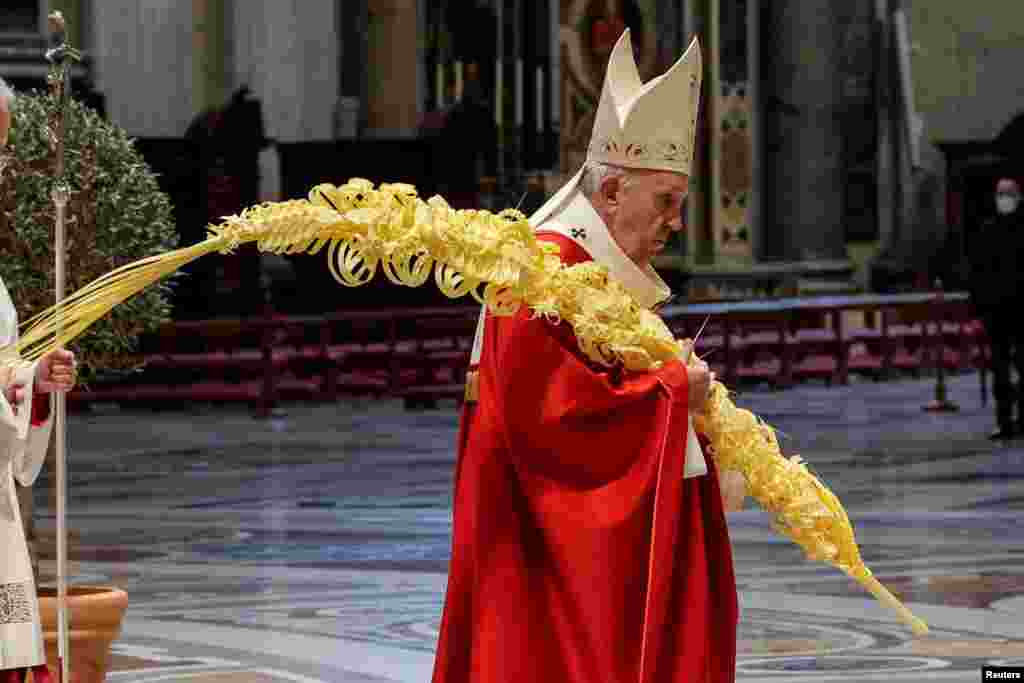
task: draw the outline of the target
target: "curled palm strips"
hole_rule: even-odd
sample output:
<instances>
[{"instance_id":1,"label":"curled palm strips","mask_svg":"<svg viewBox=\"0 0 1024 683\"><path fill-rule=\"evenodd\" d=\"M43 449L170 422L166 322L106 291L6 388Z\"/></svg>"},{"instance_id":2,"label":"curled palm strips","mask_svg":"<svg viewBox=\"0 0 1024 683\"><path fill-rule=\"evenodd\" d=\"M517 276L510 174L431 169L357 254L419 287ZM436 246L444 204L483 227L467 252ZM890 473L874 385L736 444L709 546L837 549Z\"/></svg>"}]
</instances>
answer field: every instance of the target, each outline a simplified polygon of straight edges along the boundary
<instances>
[{"instance_id":1,"label":"curled palm strips","mask_svg":"<svg viewBox=\"0 0 1024 683\"><path fill-rule=\"evenodd\" d=\"M2 350L13 363L15 353L30 361L73 340L112 308L191 261L213 252L228 253L243 243L255 242L260 250L279 254L318 253L326 247L331 273L343 285L353 287L368 283L380 268L393 283L417 288L426 283L432 272L438 289L451 298L470 295L499 315L509 315L525 304L539 317L570 323L583 353L602 365L622 364L628 371L650 371L681 357L688 344L675 339L660 317L638 305L604 267L591 262L568 267L561 265L555 246L537 240L525 216L516 211L453 211L440 196L422 201L410 184L374 184L355 178L342 186L318 185L306 199L256 205L209 228L205 242L126 265L100 278L67 298L63 303L26 321L27 329L16 348ZM860 555L851 524L840 501L796 458L783 457L773 429L749 412L734 406L724 385L715 382L706 409L696 417L696 427L710 438L718 468L742 473L750 494L774 519L774 528L801 546L809 558L829 563L850 575L890 608L918 634L928 632L925 623L913 615L873 577Z\"/></svg>"}]
</instances>

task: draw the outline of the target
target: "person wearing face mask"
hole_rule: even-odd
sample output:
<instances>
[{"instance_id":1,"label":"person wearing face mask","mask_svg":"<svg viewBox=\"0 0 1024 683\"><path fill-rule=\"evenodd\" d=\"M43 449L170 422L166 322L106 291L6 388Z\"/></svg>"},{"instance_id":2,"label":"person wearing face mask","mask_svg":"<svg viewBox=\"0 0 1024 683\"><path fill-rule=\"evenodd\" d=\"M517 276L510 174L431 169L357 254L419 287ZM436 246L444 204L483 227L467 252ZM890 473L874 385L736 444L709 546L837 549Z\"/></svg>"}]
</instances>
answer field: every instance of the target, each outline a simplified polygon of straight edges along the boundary
<instances>
[{"instance_id":1,"label":"person wearing face mask","mask_svg":"<svg viewBox=\"0 0 1024 683\"><path fill-rule=\"evenodd\" d=\"M1024 211L1021 207L1022 194L1019 183L1011 178L1002 178L997 182L994 198L996 216L984 223L982 228L975 236L969 254L970 277L969 286L973 306L984 325L991 343L991 359L997 428L990 438L1001 441L1024 433L1024 397L1019 386L1014 386L1011 377L1011 363L1015 364L1019 376L1024 378L1024 323L1020 312L1024 299L1024 272L1021 268L1024 251ZM1016 407L1016 423L1013 412Z\"/></svg>"}]
</instances>

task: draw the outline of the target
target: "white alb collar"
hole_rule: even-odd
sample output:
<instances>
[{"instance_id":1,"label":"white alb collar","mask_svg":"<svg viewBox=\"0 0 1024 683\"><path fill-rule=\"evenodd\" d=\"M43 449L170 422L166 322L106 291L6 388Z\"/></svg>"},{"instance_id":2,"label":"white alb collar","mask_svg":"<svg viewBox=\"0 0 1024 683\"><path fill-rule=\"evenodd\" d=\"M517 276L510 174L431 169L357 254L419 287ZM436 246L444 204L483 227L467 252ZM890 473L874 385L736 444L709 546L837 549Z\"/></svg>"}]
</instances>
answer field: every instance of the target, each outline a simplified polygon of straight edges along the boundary
<instances>
[{"instance_id":1,"label":"white alb collar","mask_svg":"<svg viewBox=\"0 0 1024 683\"><path fill-rule=\"evenodd\" d=\"M549 220L536 227L536 232L556 232L576 242L598 263L606 266L611 274L625 287L641 306L650 310L671 296L671 290L651 265L642 270L622 251L608 230L603 220L583 193L578 189Z\"/></svg>"}]
</instances>

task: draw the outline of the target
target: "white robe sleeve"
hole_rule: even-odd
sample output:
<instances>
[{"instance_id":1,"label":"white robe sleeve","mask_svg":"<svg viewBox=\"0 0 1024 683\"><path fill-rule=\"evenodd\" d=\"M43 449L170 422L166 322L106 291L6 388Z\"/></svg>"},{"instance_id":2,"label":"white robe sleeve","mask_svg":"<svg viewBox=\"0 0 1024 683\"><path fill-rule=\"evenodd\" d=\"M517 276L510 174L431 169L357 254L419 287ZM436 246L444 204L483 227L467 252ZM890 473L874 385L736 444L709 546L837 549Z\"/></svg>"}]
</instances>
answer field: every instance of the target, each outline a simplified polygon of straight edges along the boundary
<instances>
[{"instance_id":1,"label":"white robe sleeve","mask_svg":"<svg viewBox=\"0 0 1024 683\"><path fill-rule=\"evenodd\" d=\"M692 416L691 414L688 418L687 440L684 469L684 478L689 478L706 475L708 471L706 461L695 430Z\"/></svg>"},{"instance_id":2,"label":"white robe sleeve","mask_svg":"<svg viewBox=\"0 0 1024 683\"><path fill-rule=\"evenodd\" d=\"M33 363L29 366L18 369L15 373L16 380L24 385L25 398L15 417L17 431L12 450L13 461L12 469L15 479L23 486L31 486L37 478L43 466L52 429L53 401L52 395L47 397L50 402L50 409L48 419L37 427L31 423L34 378L37 364Z\"/></svg>"},{"instance_id":3,"label":"white robe sleeve","mask_svg":"<svg viewBox=\"0 0 1024 683\"><path fill-rule=\"evenodd\" d=\"M0 390L0 472L13 461L14 444L18 439L18 431L17 418L4 393Z\"/></svg>"},{"instance_id":4,"label":"white robe sleeve","mask_svg":"<svg viewBox=\"0 0 1024 683\"><path fill-rule=\"evenodd\" d=\"M52 427L53 397L50 396L50 417L41 425L33 426L31 422L34 393L33 389L37 363L16 367L9 382L24 384L24 399L16 413L4 398L4 407L0 407L0 421L12 420L16 431L13 438L9 438L9 447L1 449L7 452L0 456L0 466L6 460L11 463L13 477L23 486L31 486L35 481L43 465ZM18 342L18 315L6 287L0 278L0 348Z\"/></svg>"}]
</instances>

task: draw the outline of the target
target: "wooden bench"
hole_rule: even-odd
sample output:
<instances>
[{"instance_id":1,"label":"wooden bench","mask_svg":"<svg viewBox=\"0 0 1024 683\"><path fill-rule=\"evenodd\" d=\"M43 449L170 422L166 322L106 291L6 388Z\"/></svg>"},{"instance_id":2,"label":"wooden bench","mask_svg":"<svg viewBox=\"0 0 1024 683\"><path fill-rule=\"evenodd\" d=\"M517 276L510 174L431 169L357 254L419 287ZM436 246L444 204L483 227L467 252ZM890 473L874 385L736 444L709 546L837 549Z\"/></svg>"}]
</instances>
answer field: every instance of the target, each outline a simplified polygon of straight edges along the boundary
<instances>
[{"instance_id":1,"label":"wooden bench","mask_svg":"<svg viewBox=\"0 0 1024 683\"><path fill-rule=\"evenodd\" d=\"M710 314L710 320L697 346L698 355L712 354L709 364L729 383L767 382L780 388L806 379L822 379L827 383L847 384L850 373L863 374L877 380L898 371L915 374L934 365L934 343L942 341L941 359L946 369L968 369L981 355L978 349L979 338L977 321L972 321L968 303L962 295L947 296L940 304L931 292L916 295L829 297L768 301L674 306L663 311L669 326L678 337L692 337Z\"/></svg>"},{"instance_id":2,"label":"wooden bench","mask_svg":"<svg viewBox=\"0 0 1024 683\"><path fill-rule=\"evenodd\" d=\"M82 405L98 401L131 402L247 401L252 403L259 416L269 415L276 399L274 386L278 376L291 360L287 352L275 346L276 321L270 318L251 318L176 322L165 325L156 332L142 337L136 359L143 364L142 370L114 381L102 381L70 392L68 399L70 405Z\"/></svg>"},{"instance_id":3,"label":"wooden bench","mask_svg":"<svg viewBox=\"0 0 1024 683\"><path fill-rule=\"evenodd\" d=\"M411 405L447 398L461 398L479 309L475 307L446 307L372 311L339 312L324 317L327 328L326 385L332 396L351 393L403 397Z\"/></svg>"}]
</instances>

